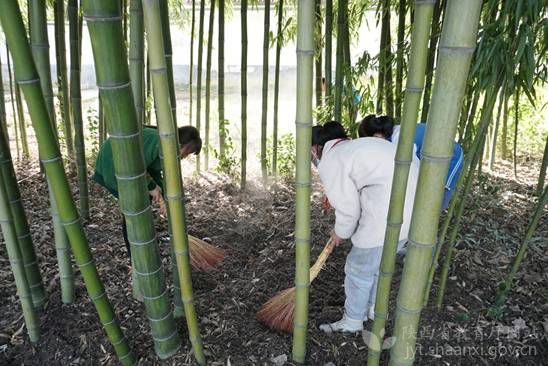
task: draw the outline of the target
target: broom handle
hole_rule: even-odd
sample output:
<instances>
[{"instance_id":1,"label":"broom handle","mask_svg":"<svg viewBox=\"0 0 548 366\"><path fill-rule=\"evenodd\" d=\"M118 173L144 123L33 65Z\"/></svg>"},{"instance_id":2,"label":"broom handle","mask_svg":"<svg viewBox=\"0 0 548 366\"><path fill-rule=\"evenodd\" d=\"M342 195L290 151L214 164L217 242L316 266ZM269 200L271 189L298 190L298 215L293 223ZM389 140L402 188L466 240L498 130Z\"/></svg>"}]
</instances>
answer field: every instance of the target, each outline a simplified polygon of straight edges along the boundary
<instances>
[{"instance_id":1,"label":"broom handle","mask_svg":"<svg viewBox=\"0 0 548 366\"><path fill-rule=\"evenodd\" d=\"M310 283L316 278L327 260L332 251L334 247L334 242L330 239L327 243L314 264L310 269Z\"/></svg>"}]
</instances>

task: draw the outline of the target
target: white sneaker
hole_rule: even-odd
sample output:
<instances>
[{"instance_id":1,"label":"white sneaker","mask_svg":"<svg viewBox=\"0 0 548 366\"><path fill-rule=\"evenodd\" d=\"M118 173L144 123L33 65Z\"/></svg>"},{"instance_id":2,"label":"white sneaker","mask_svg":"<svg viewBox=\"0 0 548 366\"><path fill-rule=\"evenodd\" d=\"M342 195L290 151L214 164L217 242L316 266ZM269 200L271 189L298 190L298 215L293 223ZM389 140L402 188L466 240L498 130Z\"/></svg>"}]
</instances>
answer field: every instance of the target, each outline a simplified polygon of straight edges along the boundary
<instances>
[{"instance_id":1,"label":"white sneaker","mask_svg":"<svg viewBox=\"0 0 548 366\"><path fill-rule=\"evenodd\" d=\"M360 332L363 330L363 321L361 320L350 319L345 316L344 315L342 319L333 323L329 323L323 324L319 326L320 330L326 333L341 332L353 332L351 333Z\"/></svg>"},{"instance_id":2,"label":"white sneaker","mask_svg":"<svg viewBox=\"0 0 548 366\"><path fill-rule=\"evenodd\" d=\"M369 319L374 321L375 317L375 311L374 313L375 308L375 305L373 305L369 308L368 317Z\"/></svg>"}]
</instances>

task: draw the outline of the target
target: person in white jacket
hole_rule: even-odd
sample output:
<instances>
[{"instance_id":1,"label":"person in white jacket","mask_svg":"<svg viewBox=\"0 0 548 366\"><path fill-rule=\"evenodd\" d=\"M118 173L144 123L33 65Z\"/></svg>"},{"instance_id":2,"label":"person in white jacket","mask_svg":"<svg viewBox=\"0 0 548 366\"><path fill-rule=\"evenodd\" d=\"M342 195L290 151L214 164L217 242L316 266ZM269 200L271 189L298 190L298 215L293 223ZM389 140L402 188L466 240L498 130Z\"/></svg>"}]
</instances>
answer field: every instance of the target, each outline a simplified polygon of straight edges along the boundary
<instances>
[{"instance_id":1,"label":"person in white jacket","mask_svg":"<svg viewBox=\"0 0 548 366\"><path fill-rule=\"evenodd\" d=\"M320 329L326 332L340 331L355 332L363 330L363 321L367 320L368 310L375 304L376 287L386 228L394 166L396 146L383 138L371 137L349 140L342 126L337 122L329 122L322 126L316 126L313 131L312 146L313 161L315 161L328 199L335 211L336 221L330 238L338 245L345 239L351 239L352 248L346 259L345 270L345 310L343 318L337 322L320 325ZM419 160L414 156L410 170L403 219L400 236L400 243L404 243L407 239L418 175Z\"/></svg>"}]
</instances>

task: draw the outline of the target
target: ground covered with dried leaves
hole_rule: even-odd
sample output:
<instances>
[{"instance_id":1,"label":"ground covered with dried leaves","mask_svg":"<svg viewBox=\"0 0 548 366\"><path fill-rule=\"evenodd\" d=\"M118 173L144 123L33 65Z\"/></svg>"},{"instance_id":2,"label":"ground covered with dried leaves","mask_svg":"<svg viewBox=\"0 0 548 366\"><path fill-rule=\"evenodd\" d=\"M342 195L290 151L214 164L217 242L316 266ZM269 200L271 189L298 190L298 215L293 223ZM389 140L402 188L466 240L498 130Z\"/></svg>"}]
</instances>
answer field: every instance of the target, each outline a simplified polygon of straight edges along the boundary
<instances>
[{"instance_id":1,"label":"ground covered with dried leaves","mask_svg":"<svg viewBox=\"0 0 548 366\"><path fill-rule=\"evenodd\" d=\"M548 358L548 290L546 285L548 260L548 216L544 215L520 270L506 306L497 319L488 315L497 285L504 277L524 234L536 200L533 194L539 166L526 160L519 169L519 181L514 180L509 163L501 163L495 173L483 175L474 188L465 213L443 308L439 310L432 304L438 289L436 280L433 287L430 304L423 310L416 352L416 365L542 365ZM244 194L228 180L212 174L186 180L190 234L207 238L227 252L225 262L213 273L193 273L195 297L206 354L211 365L291 364L291 336L267 328L255 321L255 313L264 302L278 292L293 285L294 267L294 192L290 185L280 185L277 189L266 190L252 183ZM28 341L4 244L0 248L0 365L115 365L117 361L101 328L92 303L88 298L80 276L76 275L76 299L74 304L64 305L61 301L46 186L37 166L20 165L18 176L49 300L41 316L42 339L33 347ZM161 362L155 357L142 304L131 297L130 265L120 230L120 215L115 201L103 190L91 183L91 218L86 224L86 232L102 279L125 332L142 365L191 365L193 361L183 318L177 321L184 340L181 350L171 359ZM345 257L351 244L347 243L334 251L320 275L311 287L308 350L307 360L310 365L364 365L367 358L367 347L361 335L324 335L317 328L322 321L339 319L344 304L343 273ZM320 185L315 182L312 209L312 260L318 255L326 241L333 223L333 215L322 210ZM393 313L403 263L399 260L394 280L391 309ZM170 269L168 243L160 243L166 270ZM159 220L156 226L166 236L166 223ZM391 317L388 326L388 334L393 324Z\"/></svg>"}]
</instances>

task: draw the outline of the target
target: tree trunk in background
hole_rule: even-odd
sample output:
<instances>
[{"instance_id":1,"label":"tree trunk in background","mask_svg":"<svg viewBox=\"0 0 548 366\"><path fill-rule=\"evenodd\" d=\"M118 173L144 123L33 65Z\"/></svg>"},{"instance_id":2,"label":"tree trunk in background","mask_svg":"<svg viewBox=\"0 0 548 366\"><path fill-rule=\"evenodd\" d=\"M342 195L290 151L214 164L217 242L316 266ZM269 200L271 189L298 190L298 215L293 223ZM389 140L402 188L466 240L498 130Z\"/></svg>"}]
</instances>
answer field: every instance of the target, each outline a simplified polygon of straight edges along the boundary
<instances>
[{"instance_id":1,"label":"tree trunk in background","mask_svg":"<svg viewBox=\"0 0 548 366\"><path fill-rule=\"evenodd\" d=\"M219 129L219 152L221 160L225 158L225 148L226 130L228 127L225 120L224 101L224 50L225 14L225 0L219 0L219 12L218 35L218 107Z\"/></svg>"},{"instance_id":2,"label":"tree trunk in background","mask_svg":"<svg viewBox=\"0 0 548 366\"><path fill-rule=\"evenodd\" d=\"M346 101L347 116L348 126L353 126L355 117L355 109L358 105L354 105L354 91L352 73L352 63L350 49L350 33L348 28L347 17L345 17L346 22L344 23L342 38L343 36L343 56L344 64L343 68L344 76L343 78L344 82L345 93L345 97L342 101ZM344 122L344 116L342 121L340 122Z\"/></svg>"},{"instance_id":3,"label":"tree trunk in background","mask_svg":"<svg viewBox=\"0 0 548 366\"><path fill-rule=\"evenodd\" d=\"M63 123L63 127L69 165L69 170L72 169L74 158L74 151L72 125L70 116L69 97L67 71L65 29L65 9L63 0L54 0L54 7L55 39L57 66L57 79L58 97L60 105L60 113Z\"/></svg>"},{"instance_id":4,"label":"tree trunk in background","mask_svg":"<svg viewBox=\"0 0 548 366\"><path fill-rule=\"evenodd\" d=\"M207 51L206 66L206 85L205 118L205 152L204 165L206 172L209 168L209 149L210 143L209 139L210 133L210 105L211 83L211 75L212 53L213 44L214 24L215 4L215 0L210 0L210 9L208 31Z\"/></svg>"},{"instance_id":5,"label":"tree trunk in background","mask_svg":"<svg viewBox=\"0 0 548 366\"><path fill-rule=\"evenodd\" d=\"M7 119L5 103L5 93L4 89L3 76L1 71L0 74L0 124L6 138L7 144L9 148L9 138L7 126ZM2 62L0 57L0 70L2 70Z\"/></svg>"},{"instance_id":6,"label":"tree trunk in background","mask_svg":"<svg viewBox=\"0 0 548 366\"><path fill-rule=\"evenodd\" d=\"M272 158L272 166L271 168L274 179L276 179L277 173L277 159L278 137L278 111L279 107L278 103L279 95L280 63L281 50L283 42L283 22L284 0L278 0L277 39L276 45L275 68L274 97L273 116Z\"/></svg>"},{"instance_id":7,"label":"tree trunk in background","mask_svg":"<svg viewBox=\"0 0 548 366\"><path fill-rule=\"evenodd\" d=\"M474 122L479 101L481 95L481 91L477 88L475 89L472 104L469 112L466 117L467 121L466 122L466 126L463 139L458 141L462 146L464 151L467 153L470 141L465 138L468 136L472 136L472 132L474 128Z\"/></svg>"},{"instance_id":8,"label":"tree trunk in background","mask_svg":"<svg viewBox=\"0 0 548 366\"><path fill-rule=\"evenodd\" d=\"M426 122L428 113L430 106L430 102L432 86L432 82L434 74L434 68L440 34L442 18L442 12L445 7L445 2L448 0L437 0L435 6L432 23L432 30L428 54L427 68L425 88L423 96L422 110L420 122Z\"/></svg>"},{"instance_id":9,"label":"tree trunk in background","mask_svg":"<svg viewBox=\"0 0 548 366\"><path fill-rule=\"evenodd\" d=\"M390 38L389 31L390 33L390 0L382 0L381 7L381 30L379 50L378 63L377 98L376 113L379 114L386 113L387 106L385 104L387 91L385 90L387 77L386 76L388 59L387 50L389 46Z\"/></svg>"},{"instance_id":10,"label":"tree trunk in background","mask_svg":"<svg viewBox=\"0 0 548 366\"><path fill-rule=\"evenodd\" d=\"M548 137L547 135L543 156L538 181L536 192L537 195L540 196L544 187L545 183L545 179L547 170L548 162Z\"/></svg>"},{"instance_id":11,"label":"tree trunk in background","mask_svg":"<svg viewBox=\"0 0 548 366\"><path fill-rule=\"evenodd\" d=\"M10 54L8 49L8 45L6 43L6 51L7 59L6 63L7 63L9 83L10 95L12 111L13 122L14 136L16 148L17 160L19 160L21 155L20 150L19 141L19 137L16 108L16 105L14 93L14 83L12 74L10 58Z\"/></svg>"},{"instance_id":12,"label":"tree trunk in background","mask_svg":"<svg viewBox=\"0 0 548 366\"><path fill-rule=\"evenodd\" d=\"M503 109L503 123L502 128L501 145L501 149L502 159L504 160L508 159L508 147L507 143L508 135L508 126L509 108L508 104L509 104L510 95L506 92Z\"/></svg>"},{"instance_id":13,"label":"tree trunk in background","mask_svg":"<svg viewBox=\"0 0 548 366\"><path fill-rule=\"evenodd\" d=\"M204 24L205 8L205 0L200 0L199 23L198 46L198 53L197 76L197 93L196 114L196 127L199 132L201 129L201 110L202 88L202 75L203 53ZM200 173L200 155L196 155L196 171Z\"/></svg>"},{"instance_id":14,"label":"tree trunk in background","mask_svg":"<svg viewBox=\"0 0 548 366\"><path fill-rule=\"evenodd\" d=\"M194 65L193 61L194 55L194 45L195 23L195 6L196 0L192 0L192 7L191 24L190 55L189 78L189 125L192 125L193 121L193 69Z\"/></svg>"},{"instance_id":15,"label":"tree trunk in background","mask_svg":"<svg viewBox=\"0 0 548 366\"><path fill-rule=\"evenodd\" d=\"M143 13L141 0L130 0L130 23L129 60L130 76L134 101L137 115L137 121L142 133L145 115L145 90L144 85L145 81L144 68L144 36Z\"/></svg>"},{"instance_id":16,"label":"tree trunk in background","mask_svg":"<svg viewBox=\"0 0 548 366\"><path fill-rule=\"evenodd\" d=\"M435 246L446 176L449 162L445 157L450 156L453 150L453 143L456 132L472 56L472 51L476 44L482 2L474 0L450 0L443 29L442 42L443 50L440 55L436 72L436 82L433 92L433 107L428 119L428 125L421 154L430 158L421 160L420 170L409 233L409 245L406 256L397 301L393 336L397 340L390 352L390 365L412 365L417 336L425 289L427 284L429 268L425 264L432 261L432 250Z\"/></svg>"},{"instance_id":17,"label":"tree trunk in background","mask_svg":"<svg viewBox=\"0 0 548 366\"><path fill-rule=\"evenodd\" d=\"M314 2L310 1L299 1L297 11L297 73L296 118L296 171L295 175L296 197L295 226L295 284L296 288L295 301L295 310L293 322L293 336L292 359L298 363L304 363L306 358L306 345L308 326L308 310L310 278L309 264L310 260L310 195L311 169L310 156L312 117L314 46ZM342 57L337 60L337 66L342 61ZM339 0L344 4L346 0Z\"/></svg>"},{"instance_id":18,"label":"tree trunk in background","mask_svg":"<svg viewBox=\"0 0 548 366\"><path fill-rule=\"evenodd\" d=\"M513 163L514 179L518 180L517 169L517 146L518 136L519 114L519 108L520 88L518 84L514 97L514 127L513 150Z\"/></svg>"},{"instance_id":19,"label":"tree trunk in background","mask_svg":"<svg viewBox=\"0 0 548 366\"><path fill-rule=\"evenodd\" d=\"M339 0L338 4L337 27L336 61L335 82L335 91L334 114L334 120L341 122L342 120L342 94L343 88L344 66L344 52L343 47L344 37L342 36L344 32L343 27L346 22L345 19L348 5L347 0Z\"/></svg>"},{"instance_id":20,"label":"tree trunk in background","mask_svg":"<svg viewBox=\"0 0 548 366\"><path fill-rule=\"evenodd\" d=\"M87 169L85 153L85 141L82 117L82 102L80 86L80 60L81 56L80 43L81 32L80 28L81 20L78 4L78 0L68 0L67 10L69 22L70 58L70 90L71 104L72 120L74 124L74 145L78 182L78 187L80 211L80 215L85 219L89 219L89 201L87 175Z\"/></svg>"},{"instance_id":21,"label":"tree trunk in background","mask_svg":"<svg viewBox=\"0 0 548 366\"><path fill-rule=\"evenodd\" d=\"M407 11L407 5L406 0L399 0L398 15L397 45L396 66L396 79L395 102L395 118L398 124L401 120L402 114L403 92L404 59L405 33L405 23Z\"/></svg>"},{"instance_id":22,"label":"tree trunk in background","mask_svg":"<svg viewBox=\"0 0 548 366\"><path fill-rule=\"evenodd\" d=\"M385 73L385 86L384 88L386 100L386 114L390 116L394 116L394 90L392 66L393 64L393 56L391 48L391 9L390 2L391 1L387 0L387 5L386 20L385 18L387 31L386 32L386 43L385 52L386 56Z\"/></svg>"},{"instance_id":23,"label":"tree trunk in background","mask_svg":"<svg viewBox=\"0 0 548 366\"><path fill-rule=\"evenodd\" d=\"M332 97L332 42L333 34L332 36L333 24L333 0L326 0L325 11L326 11L325 34L325 71L324 69L325 77L325 97Z\"/></svg>"},{"instance_id":24,"label":"tree trunk in background","mask_svg":"<svg viewBox=\"0 0 548 366\"><path fill-rule=\"evenodd\" d=\"M322 49L321 45L322 35L322 19L321 0L315 0L315 42L316 46L315 55L316 53L315 62L315 95L316 107L320 107L322 104L322 63Z\"/></svg>"},{"instance_id":25,"label":"tree trunk in background","mask_svg":"<svg viewBox=\"0 0 548 366\"><path fill-rule=\"evenodd\" d=\"M162 31L164 50L164 54L166 61L167 73L170 96L170 100L174 123L177 127L177 100L174 81L173 68L173 56L169 14L168 1L161 0L159 3L161 13ZM199 156L196 156L197 161L199 161Z\"/></svg>"},{"instance_id":26,"label":"tree trunk in background","mask_svg":"<svg viewBox=\"0 0 548 366\"><path fill-rule=\"evenodd\" d=\"M247 159L247 49L248 45L247 22L247 9L248 5L247 0L242 0L240 9L241 15L241 89L241 164L241 179L240 186L243 191L246 185Z\"/></svg>"},{"instance_id":27,"label":"tree trunk in background","mask_svg":"<svg viewBox=\"0 0 548 366\"><path fill-rule=\"evenodd\" d=\"M497 138L501 115L505 98L505 87L503 87L500 94L497 115L495 120L495 124L493 127L493 132L491 136L489 160L489 170L493 172L496 158L496 152Z\"/></svg>"},{"instance_id":28,"label":"tree trunk in background","mask_svg":"<svg viewBox=\"0 0 548 366\"><path fill-rule=\"evenodd\" d=\"M261 127L261 150L260 154L262 178L263 184L266 184L267 180L267 162L266 158L267 138L268 101L268 91L269 81L268 77L269 71L269 54L270 10L270 0L264 0L264 19L263 42L263 62L262 66L263 70L262 75L262 104Z\"/></svg>"},{"instance_id":29,"label":"tree trunk in background","mask_svg":"<svg viewBox=\"0 0 548 366\"><path fill-rule=\"evenodd\" d=\"M21 141L23 159L24 158L28 159L30 156L29 152L29 148L27 139L26 124L25 118L21 96L21 92L18 84L15 82L15 96L17 111L19 134Z\"/></svg>"}]
</instances>

